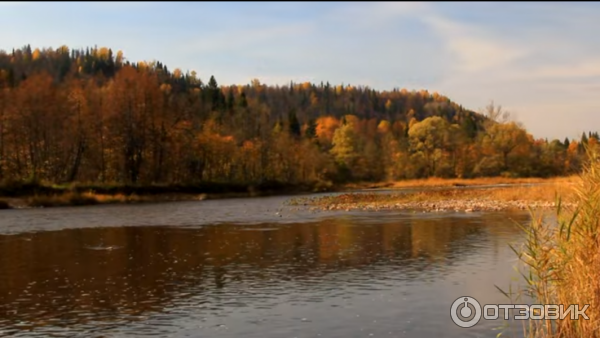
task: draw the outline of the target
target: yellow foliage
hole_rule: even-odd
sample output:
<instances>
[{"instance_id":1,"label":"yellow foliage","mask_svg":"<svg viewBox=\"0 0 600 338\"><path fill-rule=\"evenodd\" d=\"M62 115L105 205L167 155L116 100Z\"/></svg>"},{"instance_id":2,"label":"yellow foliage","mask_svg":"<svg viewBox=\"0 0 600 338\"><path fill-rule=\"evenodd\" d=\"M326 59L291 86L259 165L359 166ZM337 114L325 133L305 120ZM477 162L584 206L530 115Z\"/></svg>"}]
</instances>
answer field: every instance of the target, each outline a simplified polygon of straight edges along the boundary
<instances>
[{"instance_id":1,"label":"yellow foliage","mask_svg":"<svg viewBox=\"0 0 600 338\"><path fill-rule=\"evenodd\" d=\"M360 121L358 117L354 115L348 114L349 115L345 115L346 122L347 124L352 126L355 127L359 126Z\"/></svg>"},{"instance_id":2,"label":"yellow foliage","mask_svg":"<svg viewBox=\"0 0 600 338\"><path fill-rule=\"evenodd\" d=\"M377 128L380 133L384 134L390 132L391 128L390 123L386 120L382 120L379 124Z\"/></svg>"},{"instance_id":3,"label":"yellow foliage","mask_svg":"<svg viewBox=\"0 0 600 338\"><path fill-rule=\"evenodd\" d=\"M37 48L33 51L32 55L32 59L34 60L38 60L40 58L41 54L40 50Z\"/></svg>"},{"instance_id":4,"label":"yellow foliage","mask_svg":"<svg viewBox=\"0 0 600 338\"><path fill-rule=\"evenodd\" d=\"M413 127L414 125L418 123L417 119L413 117L413 118L410 119L409 125L409 129Z\"/></svg>"},{"instance_id":5,"label":"yellow foliage","mask_svg":"<svg viewBox=\"0 0 600 338\"><path fill-rule=\"evenodd\" d=\"M172 88L170 84L168 84L164 83L160 85L160 90L165 93L169 94L171 92Z\"/></svg>"},{"instance_id":6,"label":"yellow foliage","mask_svg":"<svg viewBox=\"0 0 600 338\"><path fill-rule=\"evenodd\" d=\"M175 70L173 72L173 76L178 79L182 77L182 72L180 68L175 68Z\"/></svg>"},{"instance_id":7,"label":"yellow foliage","mask_svg":"<svg viewBox=\"0 0 600 338\"><path fill-rule=\"evenodd\" d=\"M391 110L392 105L392 101L389 99L388 99L385 104L385 108L387 111Z\"/></svg>"},{"instance_id":8,"label":"yellow foliage","mask_svg":"<svg viewBox=\"0 0 600 338\"><path fill-rule=\"evenodd\" d=\"M120 49L119 51L117 51L116 59L116 63L118 64L122 63L123 59L123 53Z\"/></svg>"},{"instance_id":9,"label":"yellow foliage","mask_svg":"<svg viewBox=\"0 0 600 338\"><path fill-rule=\"evenodd\" d=\"M109 49L105 47L101 47L99 51L99 57L102 59L107 60L108 58L109 53Z\"/></svg>"},{"instance_id":10,"label":"yellow foliage","mask_svg":"<svg viewBox=\"0 0 600 338\"><path fill-rule=\"evenodd\" d=\"M318 98L315 93L311 93L310 97L310 101L312 106L317 106L319 102Z\"/></svg>"},{"instance_id":11,"label":"yellow foliage","mask_svg":"<svg viewBox=\"0 0 600 338\"><path fill-rule=\"evenodd\" d=\"M261 83L259 79L255 78L251 80L251 83L252 87L257 88L261 87Z\"/></svg>"}]
</instances>

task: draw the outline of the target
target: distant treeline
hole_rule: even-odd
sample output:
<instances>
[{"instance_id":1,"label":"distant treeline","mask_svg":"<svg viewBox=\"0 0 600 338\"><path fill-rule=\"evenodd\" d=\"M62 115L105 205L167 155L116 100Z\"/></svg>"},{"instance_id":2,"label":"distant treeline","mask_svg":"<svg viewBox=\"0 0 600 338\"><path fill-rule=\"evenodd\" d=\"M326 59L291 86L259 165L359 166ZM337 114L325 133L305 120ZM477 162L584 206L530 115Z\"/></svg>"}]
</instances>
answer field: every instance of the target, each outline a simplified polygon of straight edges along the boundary
<instances>
[{"instance_id":1,"label":"distant treeline","mask_svg":"<svg viewBox=\"0 0 600 338\"><path fill-rule=\"evenodd\" d=\"M310 185L324 186L354 181L378 181L428 177L523 176L555 176L577 172L584 157L584 144L598 143L598 133L584 133L579 141L535 139L516 123L504 120L501 108L490 104L483 113L473 112L437 93L399 89L380 91L361 86L302 83L291 83L285 86L269 86L254 80L248 85L219 86L213 75L204 83L195 72L170 71L162 62L128 62L121 53L107 48L70 49L65 46L39 50L27 46L8 52L0 52L0 182L41 181L54 183L117 184L141 185L162 184L192 185L209 183L241 186L269 184Z\"/></svg>"}]
</instances>

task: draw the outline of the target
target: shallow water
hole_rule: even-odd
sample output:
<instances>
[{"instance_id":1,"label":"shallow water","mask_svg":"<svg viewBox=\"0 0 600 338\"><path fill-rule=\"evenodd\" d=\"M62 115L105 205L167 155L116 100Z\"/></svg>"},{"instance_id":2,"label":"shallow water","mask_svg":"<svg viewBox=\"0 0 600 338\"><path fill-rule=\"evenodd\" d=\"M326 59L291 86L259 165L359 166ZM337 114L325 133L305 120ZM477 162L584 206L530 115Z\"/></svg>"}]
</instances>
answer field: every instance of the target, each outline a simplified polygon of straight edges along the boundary
<instances>
[{"instance_id":1,"label":"shallow water","mask_svg":"<svg viewBox=\"0 0 600 338\"><path fill-rule=\"evenodd\" d=\"M154 204L0 211L0 336L31 337L412 337L495 337L503 321L481 321L471 329L458 328L450 319L450 306L460 296L472 296L482 304L508 303L495 286L507 287L514 273L515 256L506 244L520 240L521 234L513 221L526 222L529 217L522 213L448 213L430 214L403 212L337 212L313 213L284 206L285 197Z\"/></svg>"}]
</instances>

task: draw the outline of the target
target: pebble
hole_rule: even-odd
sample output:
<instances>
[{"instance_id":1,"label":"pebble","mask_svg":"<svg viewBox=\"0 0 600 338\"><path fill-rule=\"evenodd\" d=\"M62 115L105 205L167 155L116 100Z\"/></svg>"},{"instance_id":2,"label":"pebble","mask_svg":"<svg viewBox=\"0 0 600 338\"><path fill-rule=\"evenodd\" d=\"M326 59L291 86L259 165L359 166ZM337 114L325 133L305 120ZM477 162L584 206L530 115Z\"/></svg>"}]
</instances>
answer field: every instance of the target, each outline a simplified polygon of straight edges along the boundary
<instances>
[{"instance_id":1,"label":"pebble","mask_svg":"<svg viewBox=\"0 0 600 338\"><path fill-rule=\"evenodd\" d=\"M461 212L470 213L480 211L493 211L512 210L516 209L520 210L535 209L549 209L557 207L554 202L531 202L523 200L513 201L477 200L445 200L434 203L428 202L384 203L376 204L364 204L359 202L347 203L333 203L326 206L311 208L311 211L336 210L342 210L346 211L355 210L371 211L388 210L421 210L425 212ZM570 207L575 206L573 203L563 203L563 207Z\"/></svg>"}]
</instances>

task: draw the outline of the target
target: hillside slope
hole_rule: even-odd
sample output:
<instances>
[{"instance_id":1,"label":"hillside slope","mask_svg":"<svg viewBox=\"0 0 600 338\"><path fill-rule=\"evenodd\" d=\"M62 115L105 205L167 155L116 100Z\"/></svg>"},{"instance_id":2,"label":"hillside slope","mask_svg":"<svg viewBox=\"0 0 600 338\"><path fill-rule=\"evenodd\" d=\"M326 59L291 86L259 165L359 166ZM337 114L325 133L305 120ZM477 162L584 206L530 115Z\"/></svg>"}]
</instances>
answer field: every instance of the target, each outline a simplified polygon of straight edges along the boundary
<instances>
[{"instance_id":1,"label":"hillside slope","mask_svg":"<svg viewBox=\"0 0 600 338\"><path fill-rule=\"evenodd\" d=\"M194 184L202 181L221 184L254 185L269 182L288 184L327 184L334 182L394 180L435 176L441 177L506 176L539 176L560 175L576 171L583 155L581 142L536 140L515 123L496 123L482 115L466 109L441 94L401 89L378 91L362 86L303 83L291 83L286 86L268 86L256 80L247 85L219 86L215 77L201 78L194 72L172 71L160 62L128 62L123 55L108 48L88 48L84 50L72 50L67 47L36 49L27 46L8 52L0 52L0 181L41 180L54 183L73 182L131 184ZM596 141L597 134L589 134Z\"/></svg>"}]
</instances>

